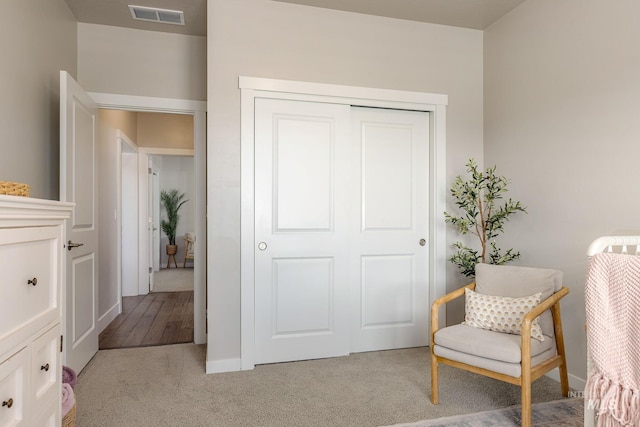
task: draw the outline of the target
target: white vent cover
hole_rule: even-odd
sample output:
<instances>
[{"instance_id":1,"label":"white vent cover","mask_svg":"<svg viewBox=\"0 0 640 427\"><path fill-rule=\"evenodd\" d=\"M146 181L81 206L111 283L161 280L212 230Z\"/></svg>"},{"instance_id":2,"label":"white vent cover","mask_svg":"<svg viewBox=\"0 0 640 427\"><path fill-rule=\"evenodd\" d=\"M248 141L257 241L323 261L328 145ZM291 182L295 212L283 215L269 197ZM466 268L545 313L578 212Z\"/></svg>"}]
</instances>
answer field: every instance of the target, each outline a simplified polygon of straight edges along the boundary
<instances>
[{"instance_id":1,"label":"white vent cover","mask_svg":"<svg viewBox=\"0 0 640 427\"><path fill-rule=\"evenodd\" d=\"M184 11L179 11L147 7L132 5L128 5L133 19L147 21L179 25L185 25L184 20Z\"/></svg>"}]
</instances>

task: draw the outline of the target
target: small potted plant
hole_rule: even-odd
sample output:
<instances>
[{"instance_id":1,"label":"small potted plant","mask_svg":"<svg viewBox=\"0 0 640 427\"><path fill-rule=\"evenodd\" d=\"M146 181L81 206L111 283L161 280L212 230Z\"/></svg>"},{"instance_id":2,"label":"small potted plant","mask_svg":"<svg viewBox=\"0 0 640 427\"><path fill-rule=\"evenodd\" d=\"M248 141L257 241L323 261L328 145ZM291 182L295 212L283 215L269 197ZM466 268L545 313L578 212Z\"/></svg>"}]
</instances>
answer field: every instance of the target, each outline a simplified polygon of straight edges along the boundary
<instances>
[{"instance_id":1,"label":"small potted plant","mask_svg":"<svg viewBox=\"0 0 640 427\"><path fill-rule=\"evenodd\" d=\"M177 227L179 220L179 209L189 200L184 200L185 194L175 189L167 191L162 189L160 196L162 203L166 212L167 219L161 220L161 228L168 238L169 242L166 248L167 255L174 255L177 253L176 236Z\"/></svg>"},{"instance_id":2,"label":"small potted plant","mask_svg":"<svg viewBox=\"0 0 640 427\"><path fill-rule=\"evenodd\" d=\"M520 253L511 249L504 251L497 247L495 238L504 231L504 224L514 214L518 212L526 213L526 208L522 206L520 202L509 199L498 205L503 193L507 192L508 179L504 177L496 175L496 167L488 168L484 171L479 170L474 159L470 159L467 164L467 172L471 175L470 179L465 181L459 175L453 183L450 192L461 214L444 213L446 222L455 226L459 233L464 234L471 233L478 237L480 245L480 252L466 246L460 242L453 244L457 251L450 259L453 264L457 265L463 275L472 278L475 274L475 265L480 262L500 265L519 258Z\"/></svg>"}]
</instances>

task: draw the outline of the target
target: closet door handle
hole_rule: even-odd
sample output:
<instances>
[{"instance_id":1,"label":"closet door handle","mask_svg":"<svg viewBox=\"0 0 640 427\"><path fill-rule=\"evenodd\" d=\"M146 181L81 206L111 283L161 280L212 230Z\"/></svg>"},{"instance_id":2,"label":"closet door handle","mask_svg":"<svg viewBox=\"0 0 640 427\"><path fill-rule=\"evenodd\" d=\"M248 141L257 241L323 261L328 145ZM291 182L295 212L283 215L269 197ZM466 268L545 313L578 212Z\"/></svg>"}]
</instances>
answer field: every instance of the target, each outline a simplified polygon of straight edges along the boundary
<instances>
[{"instance_id":1,"label":"closet door handle","mask_svg":"<svg viewBox=\"0 0 640 427\"><path fill-rule=\"evenodd\" d=\"M47 364L41 366L41 370L44 370L45 372L49 372L48 371L50 367L48 363L45 363Z\"/></svg>"},{"instance_id":2,"label":"closet door handle","mask_svg":"<svg viewBox=\"0 0 640 427\"><path fill-rule=\"evenodd\" d=\"M37 278L35 277L32 279L30 279L26 282L29 284L33 286L36 286L38 282Z\"/></svg>"},{"instance_id":3,"label":"closet door handle","mask_svg":"<svg viewBox=\"0 0 640 427\"><path fill-rule=\"evenodd\" d=\"M3 401L2 403L2 407L4 407L11 408L13 405L13 400L14 399L10 398L6 401Z\"/></svg>"}]
</instances>

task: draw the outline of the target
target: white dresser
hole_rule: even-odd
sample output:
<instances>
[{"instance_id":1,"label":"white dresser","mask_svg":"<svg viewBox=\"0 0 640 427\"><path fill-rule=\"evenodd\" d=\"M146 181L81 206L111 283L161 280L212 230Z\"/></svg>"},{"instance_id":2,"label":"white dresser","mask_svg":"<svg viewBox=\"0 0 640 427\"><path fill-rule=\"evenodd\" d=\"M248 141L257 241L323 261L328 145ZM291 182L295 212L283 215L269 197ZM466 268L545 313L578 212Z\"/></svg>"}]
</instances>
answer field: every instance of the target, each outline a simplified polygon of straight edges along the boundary
<instances>
[{"instance_id":1,"label":"white dresser","mask_svg":"<svg viewBox=\"0 0 640 427\"><path fill-rule=\"evenodd\" d=\"M61 422L61 316L63 257L64 220L70 216L73 204L13 196L0 195L0 405L0 427L11 426L59 426Z\"/></svg>"}]
</instances>

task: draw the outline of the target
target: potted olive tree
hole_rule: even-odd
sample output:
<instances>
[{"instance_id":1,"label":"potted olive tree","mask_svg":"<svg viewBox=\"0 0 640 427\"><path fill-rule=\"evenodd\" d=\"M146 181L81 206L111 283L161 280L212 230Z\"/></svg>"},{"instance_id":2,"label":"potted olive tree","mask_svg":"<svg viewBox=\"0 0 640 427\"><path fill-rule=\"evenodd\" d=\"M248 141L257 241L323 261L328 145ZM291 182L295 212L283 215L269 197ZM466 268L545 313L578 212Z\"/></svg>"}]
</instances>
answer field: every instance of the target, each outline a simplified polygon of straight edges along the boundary
<instances>
[{"instance_id":1,"label":"potted olive tree","mask_svg":"<svg viewBox=\"0 0 640 427\"><path fill-rule=\"evenodd\" d=\"M497 246L495 238L504 231L504 224L514 214L518 212L526 212L526 208L521 205L519 201L507 200L499 204L507 190L508 179L504 177L496 175L496 167L488 168L484 171L479 170L473 158L467 162L467 172L472 176L467 180L463 180L461 176L456 177L450 191L459 212L452 214L445 212L445 221L455 226L461 234L471 233L478 237L480 247L479 251L466 246L460 242L453 244L457 251L450 259L453 264L457 265L461 274L472 278L475 274L475 265L480 262L494 264L503 264L519 258L520 253L511 249L503 251Z\"/></svg>"},{"instance_id":2,"label":"potted olive tree","mask_svg":"<svg viewBox=\"0 0 640 427\"><path fill-rule=\"evenodd\" d=\"M161 220L161 228L166 235L169 241L166 250L167 255L174 255L177 253L176 236L177 227L179 220L179 209L189 200L184 200L185 194L176 189L167 191L162 190L160 195L161 201L166 213L167 218Z\"/></svg>"}]
</instances>

